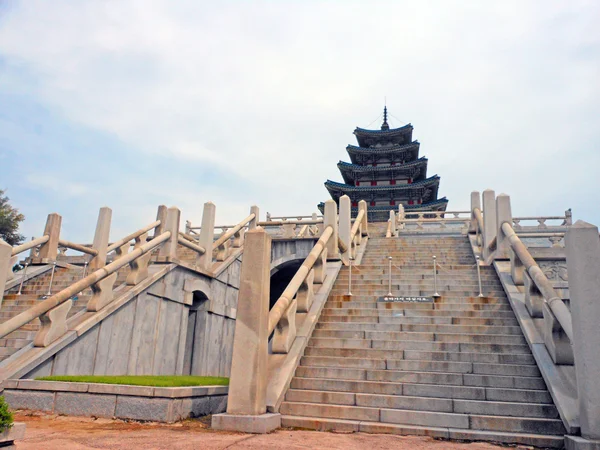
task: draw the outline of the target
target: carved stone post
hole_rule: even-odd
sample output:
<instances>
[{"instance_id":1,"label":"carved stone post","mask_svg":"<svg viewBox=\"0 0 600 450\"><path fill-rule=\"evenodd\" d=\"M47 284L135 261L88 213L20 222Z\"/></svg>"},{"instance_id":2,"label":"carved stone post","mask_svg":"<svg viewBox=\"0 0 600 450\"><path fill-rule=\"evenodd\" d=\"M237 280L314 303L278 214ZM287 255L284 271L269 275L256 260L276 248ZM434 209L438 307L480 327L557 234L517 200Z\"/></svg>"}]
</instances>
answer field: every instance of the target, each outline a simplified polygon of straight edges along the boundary
<instances>
[{"instance_id":1,"label":"carved stone post","mask_svg":"<svg viewBox=\"0 0 600 450\"><path fill-rule=\"evenodd\" d=\"M161 224L156 227L154 236L157 236L163 233L166 228L167 206L165 205L159 205L158 207L156 219L161 221Z\"/></svg>"},{"instance_id":2,"label":"carved stone post","mask_svg":"<svg viewBox=\"0 0 600 450\"><path fill-rule=\"evenodd\" d=\"M9 272L12 271L11 261L12 247L7 243L4 240L0 239L0 308L1 306L5 287Z\"/></svg>"},{"instance_id":3,"label":"carved stone post","mask_svg":"<svg viewBox=\"0 0 600 450\"><path fill-rule=\"evenodd\" d=\"M163 243L159 250L158 259L161 262L170 262L177 258L177 249L179 232L180 218L180 210L176 207L170 207L167 211L165 231L170 231L171 235L169 239Z\"/></svg>"},{"instance_id":4,"label":"carved stone post","mask_svg":"<svg viewBox=\"0 0 600 450\"><path fill-rule=\"evenodd\" d=\"M398 205L398 213L397 217L398 229L404 229L405 227L405 222L404 224L405 216L405 211L404 207L402 204Z\"/></svg>"},{"instance_id":5,"label":"carved stone post","mask_svg":"<svg viewBox=\"0 0 600 450\"><path fill-rule=\"evenodd\" d=\"M204 270L210 270L212 265L213 252L214 230L216 211L216 206L211 202L206 202L204 205L201 228L198 245L206 249L204 255L200 256L197 261L197 265Z\"/></svg>"},{"instance_id":6,"label":"carved stone post","mask_svg":"<svg viewBox=\"0 0 600 450\"><path fill-rule=\"evenodd\" d=\"M351 233L351 199L346 195L342 195L339 200L339 238L346 246L346 251L341 253L341 258L344 265L348 265L350 260L351 252L350 231Z\"/></svg>"},{"instance_id":7,"label":"carved stone post","mask_svg":"<svg viewBox=\"0 0 600 450\"><path fill-rule=\"evenodd\" d=\"M32 263L42 264L46 264L52 261L55 261L58 253L58 244L60 236L60 231L62 218L58 213L53 213L48 215L47 221L45 226L44 235L49 236L49 240L40 247L39 256L32 261Z\"/></svg>"},{"instance_id":8,"label":"carved stone post","mask_svg":"<svg viewBox=\"0 0 600 450\"><path fill-rule=\"evenodd\" d=\"M278 414L267 414L266 397L268 370L268 326L270 281L271 238L262 227L246 233L245 250L241 268L237 310L227 408L227 414L212 415L212 428L257 433L266 433L280 426L282 417Z\"/></svg>"},{"instance_id":9,"label":"carved stone post","mask_svg":"<svg viewBox=\"0 0 600 450\"><path fill-rule=\"evenodd\" d=\"M328 260L339 260L340 258L338 246L338 229L337 206L334 200L330 199L325 202L324 209L324 227L332 226L333 230L332 235L327 244L327 254Z\"/></svg>"},{"instance_id":10,"label":"carved stone post","mask_svg":"<svg viewBox=\"0 0 600 450\"><path fill-rule=\"evenodd\" d=\"M477 221L474 212L475 208L481 209L481 199L479 191L471 191L471 218L469 230L470 233L476 233L477 227Z\"/></svg>"},{"instance_id":11,"label":"carved stone post","mask_svg":"<svg viewBox=\"0 0 600 450\"><path fill-rule=\"evenodd\" d=\"M390 210L389 213L389 218L391 225L391 236L393 237L397 236L397 227L396 218L394 210Z\"/></svg>"},{"instance_id":12,"label":"carved stone post","mask_svg":"<svg viewBox=\"0 0 600 450\"><path fill-rule=\"evenodd\" d=\"M512 227L512 214L511 210L510 197L505 194L500 194L496 199L496 218L497 240L496 252L494 258L497 259L509 259L510 244L502 230L502 224L507 221Z\"/></svg>"},{"instance_id":13,"label":"carved stone post","mask_svg":"<svg viewBox=\"0 0 600 450\"><path fill-rule=\"evenodd\" d=\"M592 440L600 440L600 389L598 389L598 374L600 374L600 359L598 351L600 347L600 333L598 333L598 318L600 318L600 241L598 237L598 228L586 222L579 220L567 230L565 237L565 247L569 280L570 302L572 316L574 357L577 383L581 431L582 438Z\"/></svg>"},{"instance_id":14,"label":"carved stone post","mask_svg":"<svg viewBox=\"0 0 600 450\"><path fill-rule=\"evenodd\" d=\"M359 212L364 210L364 215L363 217L361 226L362 236L368 236L368 210L367 203L365 200L361 200L358 204L358 208Z\"/></svg>"},{"instance_id":15,"label":"carved stone post","mask_svg":"<svg viewBox=\"0 0 600 450\"><path fill-rule=\"evenodd\" d=\"M496 236L497 228L496 216L495 191L488 189L483 192L483 217L484 221L483 240L483 257L486 263L491 253L489 246Z\"/></svg>"},{"instance_id":16,"label":"carved stone post","mask_svg":"<svg viewBox=\"0 0 600 450\"><path fill-rule=\"evenodd\" d=\"M252 207L251 205L250 213L255 215L255 218L251 221L250 222L248 226L248 230L251 230L257 227L257 223L259 222L259 207L255 205L253 205Z\"/></svg>"},{"instance_id":17,"label":"carved stone post","mask_svg":"<svg viewBox=\"0 0 600 450\"><path fill-rule=\"evenodd\" d=\"M108 244L111 224L112 210L107 207L102 207L99 212L93 243L93 248L97 250L98 254L92 258L89 264L89 269L90 273L105 266L106 262Z\"/></svg>"}]
</instances>

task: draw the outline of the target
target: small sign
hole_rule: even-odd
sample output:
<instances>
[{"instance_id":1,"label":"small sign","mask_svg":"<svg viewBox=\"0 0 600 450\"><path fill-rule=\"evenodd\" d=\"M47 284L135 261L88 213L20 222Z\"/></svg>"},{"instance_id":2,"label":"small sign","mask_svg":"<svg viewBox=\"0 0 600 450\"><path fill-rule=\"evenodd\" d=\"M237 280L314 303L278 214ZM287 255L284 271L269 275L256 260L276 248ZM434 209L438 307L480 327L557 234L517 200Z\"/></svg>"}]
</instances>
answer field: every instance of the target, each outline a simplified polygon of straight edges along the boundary
<instances>
[{"instance_id":1,"label":"small sign","mask_svg":"<svg viewBox=\"0 0 600 450\"><path fill-rule=\"evenodd\" d=\"M384 297L379 297L377 302L394 303L399 303L403 302L410 303L433 303L434 301L433 297L417 296L386 296Z\"/></svg>"}]
</instances>

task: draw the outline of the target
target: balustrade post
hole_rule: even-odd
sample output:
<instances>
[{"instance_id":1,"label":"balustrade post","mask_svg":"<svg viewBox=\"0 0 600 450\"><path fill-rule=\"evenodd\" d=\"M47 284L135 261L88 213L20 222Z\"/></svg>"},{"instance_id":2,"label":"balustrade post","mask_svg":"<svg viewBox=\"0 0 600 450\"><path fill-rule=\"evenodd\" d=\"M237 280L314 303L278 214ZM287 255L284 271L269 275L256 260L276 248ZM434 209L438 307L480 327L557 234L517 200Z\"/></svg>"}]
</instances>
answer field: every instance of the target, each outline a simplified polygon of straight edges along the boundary
<instances>
[{"instance_id":1,"label":"balustrade post","mask_svg":"<svg viewBox=\"0 0 600 450\"><path fill-rule=\"evenodd\" d=\"M405 227L405 222L404 224L405 216L405 211L404 207L401 203L398 207L398 214L397 219L398 225L398 229L404 229Z\"/></svg>"},{"instance_id":2,"label":"balustrade post","mask_svg":"<svg viewBox=\"0 0 600 450\"><path fill-rule=\"evenodd\" d=\"M270 281L271 238L264 229L260 227L250 231L246 235L244 256L241 267L237 311L236 326L234 337L227 409L227 413L212 416L212 428L258 433L266 433L280 426L282 417L278 414L267 414L266 400L268 369L268 328Z\"/></svg>"},{"instance_id":3,"label":"balustrade post","mask_svg":"<svg viewBox=\"0 0 600 450\"><path fill-rule=\"evenodd\" d=\"M12 246L5 242L4 240L0 239L0 307L1 307L4 291L8 277L9 271L12 271L11 262Z\"/></svg>"},{"instance_id":4,"label":"balustrade post","mask_svg":"<svg viewBox=\"0 0 600 450\"><path fill-rule=\"evenodd\" d=\"M206 202L203 207L203 211L201 227L198 243L198 245L206 249L205 253L197 258L197 262L196 263L199 268L206 270L210 270L212 265L213 253L214 231L216 212L216 206L211 202Z\"/></svg>"},{"instance_id":5,"label":"balustrade post","mask_svg":"<svg viewBox=\"0 0 600 450\"><path fill-rule=\"evenodd\" d=\"M346 251L341 253L341 257L343 264L347 266L350 260L352 249L352 244L350 239L351 225L351 199L346 195L342 195L339 200L339 238L346 246Z\"/></svg>"},{"instance_id":6,"label":"balustrade post","mask_svg":"<svg viewBox=\"0 0 600 450\"><path fill-rule=\"evenodd\" d=\"M91 259L89 263L89 270L92 272L105 266L106 262L108 244L111 224L112 210L107 207L101 207L99 213L92 247L98 251L98 254Z\"/></svg>"},{"instance_id":7,"label":"balustrade post","mask_svg":"<svg viewBox=\"0 0 600 450\"><path fill-rule=\"evenodd\" d=\"M171 207L167 209L166 220L166 225L164 231L170 231L171 235L168 240L163 243L159 250L158 259L159 262L171 262L177 258L177 249L179 233L180 217L180 210L176 207Z\"/></svg>"},{"instance_id":8,"label":"balustrade post","mask_svg":"<svg viewBox=\"0 0 600 450\"><path fill-rule=\"evenodd\" d=\"M253 205L252 207L251 205L250 213L255 215L254 219L251 220L248 225L248 230L251 230L256 228L259 221L259 207L255 205Z\"/></svg>"},{"instance_id":9,"label":"balustrade post","mask_svg":"<svg viewBox=\"0 0 600 450\"><path fill-rule=\"evenodd\" d=\"M31 261L35 264L47 264L52 261L56 260L58 253L58 247L62 218L59 214L53 213L48 215L47 221L45 227L44 233L43 234L49 237L48 241L41 246L39 252L38 257Z\"/></svg>"},{"instance_id":10,"label":"balustrade post","mask_svg":"<svg viewBox=\"0 0 600 450\"><path fill-rule=\"evenodd\" d=\"M154 231L154 237L158 236L163 233L166 228L167 206L165 205L159 205L157 210L157 214L156 219L161 221L160 225L157 226Z\"/></svg>"},{"instance_id":11,"label":"balustrade post","mask_svg":"<svg viewBox=\"0 0 600 450\"><path fill-rule=\"evenodd\" d=\"M506 237L502 230L502 223L507 222L512 225L512 216L510 200L510 196L501 193L496 199L496 218L497 240L496 251L494 257L496 259L502 259L504 260L509 259L510 243Z\"/></svg>"},{"instance_id":12,"label":"balustrade post","mask_svg":"<svg viewBox=\"0 0 600 450\"><path fill-rule=\"evenodd\" d=\"M337 210L337 206L334 200L330 199L325 202L324 209L324 230L327 226L331 226L333 229L332 235L327 244L327 256L328 260L339 260L340 258L338 246L338 229Z\"/></svg>"},{"instance_id":13,"label":"balustrade post","mask_svg":"<svg viewBox=\"0 0 600 450\"><path fill-rule=\"evenodd\" d=\"M483 251L482 251L484 262L487 262L492 252L490 249L490 245L496 236L497 230L495 193L492 189L487 189L482 193L483 199L484 229L483 232Z\"/></svg>"},{"instance_id":14,"label":"balustrade post","mask_svg":"<svg viewBox=\"0 0 600 450\"><path fill-rule=\"evenodd\" d=\"M582 438L600 441L600 391L598 387L598 374L600 374L600 358L598 352L600 345L600 333L598 333L598 320L600 313L600 245L598 227L579 220L567 230L565 237L565 247L571 300L570 305L572 317L574 359L578 393L579 417Z\"/></svg>"},{"instance_id":15,"label":"balustrade post","mask_svg":"<svg viewBox=\"0 0 600 450\"><path fill-rule=\"evenodd\" d=\"M471 191L471 217L469 231L471 233L477 233L477 222L474 211L477 207L481 211L481 197L479 191Z\"/></svg>"},{"instance_id":16,"label":"balustrade post","mask_svg":"<svg viewBox=\"0 0 600 450\"><path fill-rule=\"evenodd\" d=\"M390 210L389 213L389 218L391 225L391 229L390 229L392 238L397 236L397 226L395 214L394 210Z\"/></svg>"},{"instance_id":17,"label":"balustrade post","mask_svg":"<svg viewBox=\"0 0 600 450\"><path fill-rule=\"evenodd\" d=\"M358 202L358 211L364 211L364 213L361 226L361 230L362 236L368 236L368 209L366 200L362 200Z\"/></svg>"}]
</instances>

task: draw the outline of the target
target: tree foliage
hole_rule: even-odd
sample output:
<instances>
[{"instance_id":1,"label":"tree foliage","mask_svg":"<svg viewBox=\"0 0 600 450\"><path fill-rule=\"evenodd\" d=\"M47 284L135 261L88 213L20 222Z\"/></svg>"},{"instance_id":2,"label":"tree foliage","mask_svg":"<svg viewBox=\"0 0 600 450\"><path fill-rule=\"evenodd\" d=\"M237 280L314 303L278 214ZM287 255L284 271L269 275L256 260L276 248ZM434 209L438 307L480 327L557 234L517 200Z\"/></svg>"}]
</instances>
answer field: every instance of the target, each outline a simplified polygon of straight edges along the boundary
<instances>
[{"instance_id":1,"label":"tree foliage","mask_svg":"<svg viewBox=\"0 0 600 450\"><path fill-rule=\"evenodd\" d=\"M19 224L26 218L17 209L10 205L9 199L5 194L5 190L0 190L0 237L10 245L12 246L20 244L24 241L24 236L18 233Z\"/></svg>"}]
</instances>

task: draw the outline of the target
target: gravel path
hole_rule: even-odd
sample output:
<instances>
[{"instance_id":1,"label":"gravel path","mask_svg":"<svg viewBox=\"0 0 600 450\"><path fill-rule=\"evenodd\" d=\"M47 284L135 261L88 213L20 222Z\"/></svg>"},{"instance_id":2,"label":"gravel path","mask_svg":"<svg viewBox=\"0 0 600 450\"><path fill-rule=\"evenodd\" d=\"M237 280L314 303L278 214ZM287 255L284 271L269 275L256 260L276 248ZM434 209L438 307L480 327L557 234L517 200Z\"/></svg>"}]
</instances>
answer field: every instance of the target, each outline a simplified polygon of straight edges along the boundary
<instances>
[{"instance_id":1,"label":"gravel path","mask_svg":"<svg viewBox=\"0 0 600 450\"><path fill-rule=\"evenodd\" d=\"M498 450L503 447L485 443L465 443L451 442L422 437L412 437L358 433L346 434L283 429L267 435L257 435L215 431L208 429L208 420L193 420L171 425L152 423L125 422L118 420L97 419L20 413L15 414L15 420L27 423L26 439L17 442L17 450L67 450L122 449L131 450L141 448L148 450L208 449L212 450L237 449L282 449L289 450L312 449L367 450L388 449L403 450L436 449Z\"/></svg>"}]
</instances>

